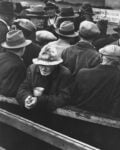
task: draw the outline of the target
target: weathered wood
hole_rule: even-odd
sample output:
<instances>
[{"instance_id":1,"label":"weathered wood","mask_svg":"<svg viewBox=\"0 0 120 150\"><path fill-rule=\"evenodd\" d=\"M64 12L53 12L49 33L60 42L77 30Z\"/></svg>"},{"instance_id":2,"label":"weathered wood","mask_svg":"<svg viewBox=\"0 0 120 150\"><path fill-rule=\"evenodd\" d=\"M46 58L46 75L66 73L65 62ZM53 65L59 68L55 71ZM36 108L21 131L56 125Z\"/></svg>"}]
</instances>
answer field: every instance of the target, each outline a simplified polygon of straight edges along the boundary
<instances>
[{"instance_id":1,"label":"weathered wood","mask_svg":"<svg viewBox=\"0 0 120 150\"><path fill-rule=\"evenodd\" d=\"M5 110L1 109L0 110L0 122L4 123L17 129L29 134L30 135L50 144L63 150L98 150L98 149L91 146L89 146L89 145L74 139L64 135L60 133L50 129L38 124L24 118L17 115L15 115Z\"/></svg>"},{"instance_id":2,"label":"weathered wood","mask_svg":"<svg viewBox=\"0 0 120 150\"><path fill-rule=\"evenodd\" d=\"M115 128L119 128L120 130L120 119L118 119L107 116L104 115L104 116L100 114L98 115L93 114L89 112L83 110L77 109L74 107L67 107L65 108L58 108L54 113L58 115L67 117L72 118L79 120L81 120L89 122L96 124L98 124L106 126ZM12 104L19 105L15 98L12 98L6 97L2 95L0 95L0 102L4 102Z\"/></svg>"},{"instance_id":3,"label":"weathered wood","mask_svg":"<svg viewBox=\"0 0 120 150\"><path fill-rule=\"evenodd\" d=\"M96 115L89 112L77 109L74 107L67 107L65 108L58 108L54 113L58 114L59 115L67 117L72 118L79 120L81 120L89 122L96 124L100 124L101 125L115 128L119 128L120 130L120 119L116 119L108 116Z\"/></svg>"}]
</instances>

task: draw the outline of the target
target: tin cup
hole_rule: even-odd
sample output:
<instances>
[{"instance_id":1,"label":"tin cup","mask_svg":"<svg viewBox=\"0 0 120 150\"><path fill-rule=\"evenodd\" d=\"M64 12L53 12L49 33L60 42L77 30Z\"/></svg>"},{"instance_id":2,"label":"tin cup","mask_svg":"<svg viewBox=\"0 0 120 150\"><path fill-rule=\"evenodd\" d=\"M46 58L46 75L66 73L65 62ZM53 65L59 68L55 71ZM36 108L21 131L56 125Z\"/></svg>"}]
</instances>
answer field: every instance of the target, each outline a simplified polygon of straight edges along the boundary
<instances>
[{"instance_id":1,"label":"tin cup","mask_svg":"<svg viewBox=\"0 0 120 150\"><path fill-rule=\"evenodd\" d=\"M41 96L44 90L44 88L42 87L38 87L34 88L33 92L34 96Z\"/></svg>"}]
</instances>

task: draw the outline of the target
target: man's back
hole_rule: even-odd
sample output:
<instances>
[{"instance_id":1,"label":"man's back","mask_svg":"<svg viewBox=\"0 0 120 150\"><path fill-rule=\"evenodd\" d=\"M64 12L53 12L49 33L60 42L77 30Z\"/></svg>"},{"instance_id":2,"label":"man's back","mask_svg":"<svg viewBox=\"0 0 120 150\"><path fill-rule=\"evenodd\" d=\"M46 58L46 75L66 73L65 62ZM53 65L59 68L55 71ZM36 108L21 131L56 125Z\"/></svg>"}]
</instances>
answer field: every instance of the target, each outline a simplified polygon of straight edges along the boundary
<instances>
[{"instance_id":1,"label":"man's back","mask_svg":"<svg viewBox=\"0 0 120 150\"><path fill-rule=\"evenodd\" d=\"M2 94L6 96L14 96L12 97L16 96L16 93L19 86L22 81L24 80L25 76L26 69L21 59L16 55L10 52L2 52L4 53L0 53L0 94Z\"/></svg>"},{"instance_id":2,"label":"man's back","mask_svg":"<svg viewBox=\"0 0 120 150\"><path fill-rule=\"evenodd\" d=\"M63 64L71 70L71 72L76 74L81 68L90 68L94 67L98 64L100 63L100 57L98 53L94 47L93 45L86 41L81 41L79 42L75 45L68 48L64 51L63 50L62 57L64 61L64 63Z\"/></svg>"},{"instance_id":3,"label":"man's back","mask_svg":"<svg viewBox=\"0 0 120 150\"><path fill-rule=\"evenodd\" d=\"M114 103L120 99L120 72L118 68L114 66L110 65L100 65L92 69L84 69L80 70L76 78L76 81L74 89L75 93L74 94L76 101L77 108L78 107L87 110L95 112L107 113L111 113L113 110Z\"/></svg>"}]
</instances>

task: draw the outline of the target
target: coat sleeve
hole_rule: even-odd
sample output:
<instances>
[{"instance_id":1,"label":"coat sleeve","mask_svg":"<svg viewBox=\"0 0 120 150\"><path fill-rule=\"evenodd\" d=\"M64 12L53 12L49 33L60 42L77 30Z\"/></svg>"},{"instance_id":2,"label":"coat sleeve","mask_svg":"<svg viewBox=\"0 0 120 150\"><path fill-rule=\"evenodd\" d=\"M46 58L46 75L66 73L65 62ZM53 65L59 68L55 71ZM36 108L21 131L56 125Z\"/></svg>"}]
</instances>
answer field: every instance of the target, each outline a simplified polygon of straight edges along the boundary
<instances>
[{"instance_id":1,"label":"coat sleeve","mask_svg":"<svg viewBox=\"0 0 120 150\"><path fill-rule=\"evenodd\" d=\"M63 76L61 82L60 80L60 85L59 85L60 87L58 91L54 94L48 95L43 95L39 97L38 98L38 107L46 110L47 111L52 111L58 108L58 107L62 107L66 105L69 105L71 98L69 88L71 81L72 77L71 79L71 72L70 74L64 75L64 78Z\"/></svg>"},{"instance_id":2,"label":"coat sleeve","mask_svg":"<svg viewBox=\"0 0 120 150\"><path fill-rule=\"evenodd\" d=\"M17 93L17 97L16 98L20 105L23 106L24 106L24 102L26 98L30 95L32 96L32 81L31 83L32 77L32 73L30 69L30 66L27 71L27 73L26 78L20 86Z\"/></svg>"},{"instance_id":3,"label":"coat sleeve","mask_svg":"<svg viewBox=\"0 0 120 150\"><path fill-rule=\"evenodd\" d=\"M23 81L25 79L26 71L24 67L22 66L16 66L18 65L14 66L13 68L10 68L8 73L7 76L6 80L3 80L2 88L3 87L1 90L1 93L4 95L12 97L15 97L17 93L17 91L20 85Z\"/></svg>"}]
</instances>

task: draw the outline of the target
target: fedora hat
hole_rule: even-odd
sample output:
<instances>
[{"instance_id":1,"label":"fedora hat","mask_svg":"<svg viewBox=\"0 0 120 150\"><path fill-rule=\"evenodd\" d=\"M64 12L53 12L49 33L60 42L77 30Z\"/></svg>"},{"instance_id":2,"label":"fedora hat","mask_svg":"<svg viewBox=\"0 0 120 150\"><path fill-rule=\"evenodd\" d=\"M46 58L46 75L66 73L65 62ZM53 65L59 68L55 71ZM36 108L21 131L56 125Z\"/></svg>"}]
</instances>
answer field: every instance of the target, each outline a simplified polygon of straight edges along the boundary
<instances>
[{"instance_id":1,"label":"fedora hat","mask_svg":"<svg viewBox=\"0 0 120 150\"><path fill-rule=\"evenodd\" d=\"M61 36L68 37L77 37L79 35L77 31L76 33L75 30L74 23L70 21L65 21L61 23L59 28L57 30L56 28L56 33Z\"/></svg>"},{"instance_id":2,"label":"fedora hat","mask_svg":"<svg viewBox=\"0 0 120 150\"><path fill-rule=\"evenodd\" d=\"M41 5L34 5L36 6L31 6L33 7L27 9L25 10L29 13L27 14L35 14L44 15L45 11L44 12L44 7Z\"/></svg>"},{"instance_id":3,"label":"fedora hat","mask_svg":"<svg viewBox=\"0 0 120 150\"><path fill-rule=\"evenodd\" d=\"M58 65L63 62L63 59L62 58L58 56L56 48L52 46L47 45L45 46L44 46L39 54L38 58L33 59L33 63L37 65L46 65L47 66Z\"/></svg>"},{"instance_id":4,"label":"fedora hat","mask_svg":"<svg viewBox=\"0 0 120 150\"><path fill-rule=\"evenodd\" d=\"M79 28L79 32L80 36L87 38L95 37L100 34L100 31L97 25L94 23L90 21L83 21L82 23L81 21Z\"/></svg>"},{"instance_id":5,"label":"fedora hat","mask_svg":"<svg viewBox=\"0 0 120 150\"><path fill-rule=\"evenodd\" d=\"M79 15L74 13L74 11L72 7L68 7L64 8L61 8L59 16L62 18L74 18L79 16Z\"/></svg>"},{"instance_id":6,"label":"fedora hat","mask_svg":"<svg viewBox=\"0 0 120 150\"><path fill-rule=\"evenodd\" d=\"M32 43L32 41L30 40L26 40L24 36L22 31L20 30L13 30L9 31L6 35L6 41L1 44L2 47L10 49L15 49L25 47L28 45Z\"/></svg>"}]
</instances>

